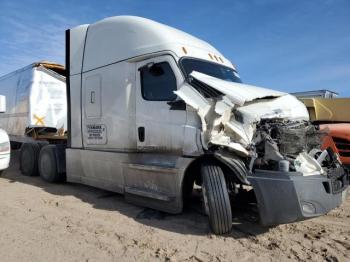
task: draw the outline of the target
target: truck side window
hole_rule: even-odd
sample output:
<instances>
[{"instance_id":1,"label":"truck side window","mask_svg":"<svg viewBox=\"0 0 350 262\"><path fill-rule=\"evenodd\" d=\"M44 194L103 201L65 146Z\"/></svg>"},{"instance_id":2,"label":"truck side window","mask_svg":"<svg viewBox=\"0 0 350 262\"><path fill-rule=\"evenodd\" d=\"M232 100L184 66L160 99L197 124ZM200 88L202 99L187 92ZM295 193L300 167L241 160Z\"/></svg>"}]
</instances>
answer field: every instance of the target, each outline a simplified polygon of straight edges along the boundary
<instances>
[{"instance_id":1,"label":"truck side window","mask_svg":"<svg viewBox=\"0 0 350 262\"><path fill-rule=\"evenodd\" d=\"M176 78L170 66L167 62L163 62L152 65L150 68L146 67L141 70L141 88L142 96L145 100L158 101L171 101L175 100L177 96L172 92L177 90Z\"/></svg>"}]
</instances>

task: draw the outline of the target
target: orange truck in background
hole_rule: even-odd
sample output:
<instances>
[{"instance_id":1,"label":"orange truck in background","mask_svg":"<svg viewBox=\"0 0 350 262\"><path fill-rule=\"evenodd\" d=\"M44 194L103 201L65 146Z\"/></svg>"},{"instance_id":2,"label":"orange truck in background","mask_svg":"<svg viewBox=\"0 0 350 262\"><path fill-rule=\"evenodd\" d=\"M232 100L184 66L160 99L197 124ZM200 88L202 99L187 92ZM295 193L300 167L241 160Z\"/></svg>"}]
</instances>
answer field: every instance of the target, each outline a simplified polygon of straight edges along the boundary
<instances>
[{"instance_id":1,"label":"orange truck in background","mask_svg":"<svg viewBox=\"0 0 350 262\"><path fill-rule=\"evenodd\" d=\"M314 98L299 98L306 106L310 115L310 120L317 124L319 124L320 130L324 130L327 134L323 141L322 150L331 147L334 152L338 153L343 164L349 168L350 168L350 98L320 98L316 97Z\"/></svg>"}]
</instances>

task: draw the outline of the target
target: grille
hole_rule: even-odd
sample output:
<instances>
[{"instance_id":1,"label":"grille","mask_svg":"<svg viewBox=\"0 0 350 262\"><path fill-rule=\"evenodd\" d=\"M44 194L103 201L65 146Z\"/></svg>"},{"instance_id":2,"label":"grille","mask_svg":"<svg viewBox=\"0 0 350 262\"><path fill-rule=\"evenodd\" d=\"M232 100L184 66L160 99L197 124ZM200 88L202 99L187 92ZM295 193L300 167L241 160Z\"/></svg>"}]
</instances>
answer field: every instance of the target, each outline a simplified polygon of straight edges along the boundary
<instances>
[{"instance_id":1,"label":"grille","mask_svg":"<svg viewBox=\"0 0 350 262\"><path fill-rule=\"evenodd\" d=\"M340 156L345 157L350 157L350 152L346 151L339 151Z\"/></svg>"},{"instance_id":2,"label":"grille","mask_svg":"<svg viewBox=\"0 0 350 262\"><path fill-rule=\"evenodd\" d=\"M333 137L333 140L339 152L340 156L345 157L350 157L350 141L347 140L342 138Z\"/></svg>"}]
</instances>

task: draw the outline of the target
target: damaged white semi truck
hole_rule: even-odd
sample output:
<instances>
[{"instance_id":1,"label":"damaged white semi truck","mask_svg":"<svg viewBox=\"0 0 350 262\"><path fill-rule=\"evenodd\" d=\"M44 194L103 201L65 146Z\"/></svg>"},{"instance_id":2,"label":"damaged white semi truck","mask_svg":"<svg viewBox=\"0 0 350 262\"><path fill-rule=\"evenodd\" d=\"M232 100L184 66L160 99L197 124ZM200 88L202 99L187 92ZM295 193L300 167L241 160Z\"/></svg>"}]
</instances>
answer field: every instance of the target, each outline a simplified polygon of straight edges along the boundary
<instances>
[{"instance_id":1,"label":"damaged white semi truck","mask_svg":"<svg viewBox=\"0 0 350 262\"><path fill-rule=\"evenodd\" d=\"M38 154L39 173L47 181L67 181L85 184L124 194L127 200L136 204L172 213L181 213L195 185L201 186L204 206L212 230L218 234L229 232L232 225L232 215L231 200L248 190L254 197L250 200L257 206L262 225L272 225L297 221L322 215L337 207L345 200L348 189L349 176L332 150L320 151L320 133L309 121L309 116L305 106L294 97L285 93L243 84L234 66L217 50L206 42L168 26L141 17L121 16L108 18L90 25L82 25L66 31L66 57L68 112L68 132L67 145L44 145Z\"/></svg>"}]
</instances>

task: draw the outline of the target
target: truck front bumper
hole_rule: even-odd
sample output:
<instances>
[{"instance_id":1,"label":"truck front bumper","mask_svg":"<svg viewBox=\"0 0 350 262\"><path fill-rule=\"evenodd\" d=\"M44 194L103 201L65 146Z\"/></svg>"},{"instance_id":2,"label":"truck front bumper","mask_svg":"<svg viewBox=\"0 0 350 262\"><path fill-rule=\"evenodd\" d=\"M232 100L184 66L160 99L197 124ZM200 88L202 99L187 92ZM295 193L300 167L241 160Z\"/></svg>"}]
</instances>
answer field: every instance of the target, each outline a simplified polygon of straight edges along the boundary
<instances>
[{"instance_id":1,"label":"truck front bumper","mask_svg":"<svg viewBox=\"0 0 350 262\"><path fill-rule=\"evenodd\" d=\"M302 176L302 174L295 172L284 172L264 170L256 170L248 179L254 190L258 205L261 225L262 224L267 226L294 222L323 215L342 204L346 200L349 189L349 175L347 171L340 167L340 168L329 170L327 175Z\"/></svg>"}]
</instances>

